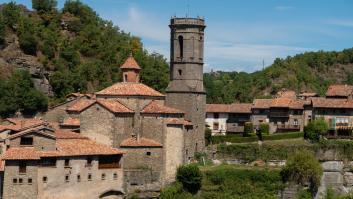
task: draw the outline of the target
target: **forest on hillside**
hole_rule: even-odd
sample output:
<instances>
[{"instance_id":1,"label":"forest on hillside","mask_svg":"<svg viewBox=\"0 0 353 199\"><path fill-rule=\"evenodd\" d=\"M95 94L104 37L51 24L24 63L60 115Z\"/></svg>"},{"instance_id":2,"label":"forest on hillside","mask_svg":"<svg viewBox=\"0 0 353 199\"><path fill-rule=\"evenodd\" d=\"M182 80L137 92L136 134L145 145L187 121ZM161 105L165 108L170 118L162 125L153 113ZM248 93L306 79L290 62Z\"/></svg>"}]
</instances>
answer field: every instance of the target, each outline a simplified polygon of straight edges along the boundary
<instances>
[{"instance_id":1,"label":"forest on hillside","mask_svg":"<svg viewBox=\"0 0 353 199\"><path fill-rule=\"evenodd\" d=\"M62 9L57 10L57 0L32 0L32 10L12 2L1 5L0 20L0 45L5 48L7 38L14 35L18 38L18 42L21 49L26 55L32 56L43 64L43 69L50 72L49 82L52 88L53 96L49 98L49 104L53 105L63 100L67 94L78 91L84 93L96 91L120 81L120 72L119 67L131 52L142 68L141 81L146 84L158 90L162 91L167 87L169 75L168 64L163 56L156 53L151 54L144 50L140 38L125 32L111 22L100 18L94 10L80 1L72 0L67 0ZM48 103L48 98L35 89L31 82L26 88L15 91L12 79L17 78L17 82L26 81L30 79L26 71L17 71L7 75L0 75L0 115L4 117L13 114L19 109L22 113L45 110ZM28 96L29 92L36 93ZM11 77L17 73L18 77Z\"/></svg>"},{"instance_id":2,"label":"forest on hillside","mask_svg":"<svg viewBox=\"0 0 353 199\"><path fill-rule=\"evenodd\" d=\"M169 67L165 57L156 53L149 53L144 49L140 38L125 32L111 22L103 19L90 7L77 0L67 0L62 9L57 9L57 0L32 0L32 10L12 2L0 5L0 46L2 51L7 47L9 38L17 38L19 45L20 51L41 63L42 69L49 72L49 83L52 89L53 95L48 97L35 88L28 71L15 69L7 70L0 61L0 117L8 117L19 111L26 114L32 114L38 111L45 111L47 107L62 102L67 94L74 92L88 93L97 91L121 80L119 68L131 51L141 67L141 82L163 93L169 82ZM207 103L231 103L235 101L244 102L250 102L255 98L266 98L270 97L282 88L292 89L298 92L305 91L313 91L323 95L329 84L336 83L353 84L353 48L337 52L308 52L283 59L277 58L273 64L263 70L251 73L239 72L224 72L220 71L204 74L204 82L207 93ZM4 71L10 71L7 75Z\"/></svg>"}]
</instances>

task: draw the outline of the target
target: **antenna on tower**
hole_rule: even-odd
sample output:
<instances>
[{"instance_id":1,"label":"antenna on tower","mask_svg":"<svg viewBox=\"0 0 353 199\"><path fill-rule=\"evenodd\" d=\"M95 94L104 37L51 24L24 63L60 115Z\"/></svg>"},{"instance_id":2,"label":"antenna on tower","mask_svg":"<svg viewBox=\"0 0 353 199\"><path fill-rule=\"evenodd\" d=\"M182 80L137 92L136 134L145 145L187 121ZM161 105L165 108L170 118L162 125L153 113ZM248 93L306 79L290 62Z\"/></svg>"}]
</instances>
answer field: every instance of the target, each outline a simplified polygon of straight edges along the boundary
<instances>
[{"instance_id":1,"label":"antenna on tower","mask_svg":"<svg viewBox=\"0 0 353 199\"><path fill-rule=\"evenodd\" d=\"M262 62L263 68L262 70L264 70L265 66L265 62L263 58Z\"/></svg>"},{"instance_id":2,"label":"antenna on tower","mask_svg":"<svg viewBox=\"0 0 353 199\"><path fill-rule=\"evenodd\" d=\"M188 17L189 13L190 6L189 1L190 0L186 0L186 4L187 8L186 17Z\"/></svg>"}]
</instances>

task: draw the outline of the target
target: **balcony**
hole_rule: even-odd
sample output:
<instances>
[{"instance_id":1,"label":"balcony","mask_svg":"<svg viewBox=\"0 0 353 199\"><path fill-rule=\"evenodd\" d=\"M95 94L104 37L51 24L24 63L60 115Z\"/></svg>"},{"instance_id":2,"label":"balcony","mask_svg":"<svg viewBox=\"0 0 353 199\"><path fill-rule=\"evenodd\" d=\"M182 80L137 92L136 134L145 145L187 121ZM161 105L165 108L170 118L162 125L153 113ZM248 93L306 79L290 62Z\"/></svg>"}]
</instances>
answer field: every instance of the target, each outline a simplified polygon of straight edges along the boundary
<instances>
[{"instance_id":1,"label":"balcony","mask_svg":"<svg viewBox=\"0 0 353 199\"><path fill-rule=\"evenodd\" d=\"M272 117L289 117L289 112L270 112L269 116Z\"/></svg>"},{"instance_id":2,"label":"balcony","mask_svg":"<svg viewBox=\"0 0 353 199\"><path fill-rule=\"evenodd\" d=\"M121 168L121 167L120 163L99 163L98 168L99 169L108 169Z\"/></svg>"},{"instance_id":3,"label":"balcony","mask_svg":"<svg viewBox=\"0 0 353 199\"><path fill-rule=\"evenodd\" d=\"M290 125L282 124L278 124L277 127L278 130L300 130L300 125Z\"/></svg>"}]
</instances>

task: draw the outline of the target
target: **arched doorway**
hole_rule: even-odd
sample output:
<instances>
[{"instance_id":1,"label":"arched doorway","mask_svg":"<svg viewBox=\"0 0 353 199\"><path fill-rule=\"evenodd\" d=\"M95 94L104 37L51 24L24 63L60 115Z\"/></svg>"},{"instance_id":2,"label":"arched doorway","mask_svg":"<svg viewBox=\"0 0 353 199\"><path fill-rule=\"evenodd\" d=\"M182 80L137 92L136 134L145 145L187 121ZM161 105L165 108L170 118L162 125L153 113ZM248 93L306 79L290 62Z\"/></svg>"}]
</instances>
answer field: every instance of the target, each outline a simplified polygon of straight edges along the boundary
<instances>
[{"instance_id":1,"label":"arched doorway","mask_svg":"<svg viewBox=\"0 0 353 199\"><path fill-rule=\"evenodd\" d=\"M107 191L103 193L98 197L101 199L123 199L124 194L120 191L112 190L108 190L110 191Z\"/></svg>"}]
</instances>

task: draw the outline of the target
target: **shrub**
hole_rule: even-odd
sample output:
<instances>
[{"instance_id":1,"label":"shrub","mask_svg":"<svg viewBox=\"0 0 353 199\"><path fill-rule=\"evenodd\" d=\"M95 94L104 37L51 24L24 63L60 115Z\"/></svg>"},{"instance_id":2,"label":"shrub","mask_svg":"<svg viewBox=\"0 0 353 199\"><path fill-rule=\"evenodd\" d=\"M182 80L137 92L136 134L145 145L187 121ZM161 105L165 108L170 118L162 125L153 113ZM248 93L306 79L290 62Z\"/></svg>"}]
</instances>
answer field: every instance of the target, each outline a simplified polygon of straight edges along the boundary
<instances>
[{"instance_id":1,"label":"shrub","mask_svg":"<svg viewBox=\"0 0 353 199\"><path fill-rule=\"evenodd\" d=\"M160 199L183 199L192 198L192 195L189 193L184 191L183 189L183 185L179 182L176 183L167 187L162 190L160 195L159 198Z\"/></svg>"},{"instance_id":2,"label":"shrub","mask_svg":"<svg viewBox=\"0 0 353 199\"><path fill-rule=\"evenodd\" d=\"M308 123L308 124L304 129L304 137L313 141L319 141L321 136L323 136L327 134L329 128L327 122L323 119L317 119L319 120L314 120Z\"/></svg>"},{"instance_id":3,"label":"shrub","mask_svg":"<svg viewBox=\"0 0 353 199\"><path fill-rule=\"evenodd\" d=\"M55 0L32 0L32 8L36 10L41 13L50 11L54 10L57 4L57 1Z\"/></svg>"},{"instance_id":4,"label":"shrub","mask_svg":"<svg viewBox=\"0 0 353 199\"><path fill-rule=\"evenodd\" d=\"M181 166L177 169L177 173L176 177L178 182L182 183L184 190L185 190L193 194L197 193L201 186L202 175L200 170L196 164L192 164L188 165L185 165Z\"/></svg>"},{"instance_id":5,"label":"shrub","mask_svg":"<svg viewBox=\"0 0 353 199\"><path fill-rule=\"evenodd\" d=\"M211 129L210 129L206 127L205 130L205 141L206 145L209 145L211 142L212 138L212 134Z\"/></svg>"},{"instance_id":6,"label":"shrub","mask_svg":"<svg viewBox=\"0 0 353 199\"><path fill-rule=\"evenodd\" d=\"M303 132L293 132L291 133L282 133L269 135L265 135L263 136L263 140L267 141L272 140L290 139L299 138L303 138L304 134Z\"/></svg>"},{"instance_id":7,"label":"shrub","mask_svg":"<svg viewBox=\"0 0 353 199\"><path fill-rule=\"evenodd\" d=\"M300 150L291 155L287 160L285 167L281 170L281 174L283 181L288 182L293 182L302 185L310 184L310 190L312 194L315 194L320 184L320 181L323 171L319 162L315 157L313 153L307 150Z\"/></svg>"},{"instance_id":8,"label":"shrub","mask_svg":"<svg viewBox=\"0 0 353 199\"><path fill-rule=\"evenodd\" d=\"M259 128L259 132L260 131L262 135L269 135L269 124L267 123L261 123Z\"/></svg>"},{"instance_id":9,"label":"shrub","mask_svg":"<svg viewBox=\"0 0 353 199\"><path fill-rule=\"evenodd\" d=\"M9 3L4 5L3 10L2 8L2 12L4 19L4 23L10 27L12 28L18 23L20 16L20 8L15 2L11 2Z\"/></svg>"},{"instance_id":10,"label":"shrub","mask_svg":"<svg viewBox=\"0 0 353 199\"><path fill-rule=\"evenodd\" d=\"M246 122L244 126L243 138L244 137L249 137L251 133L252 134L254 131L253 124L250 122Z\"/></svg>"}]
</instances>

